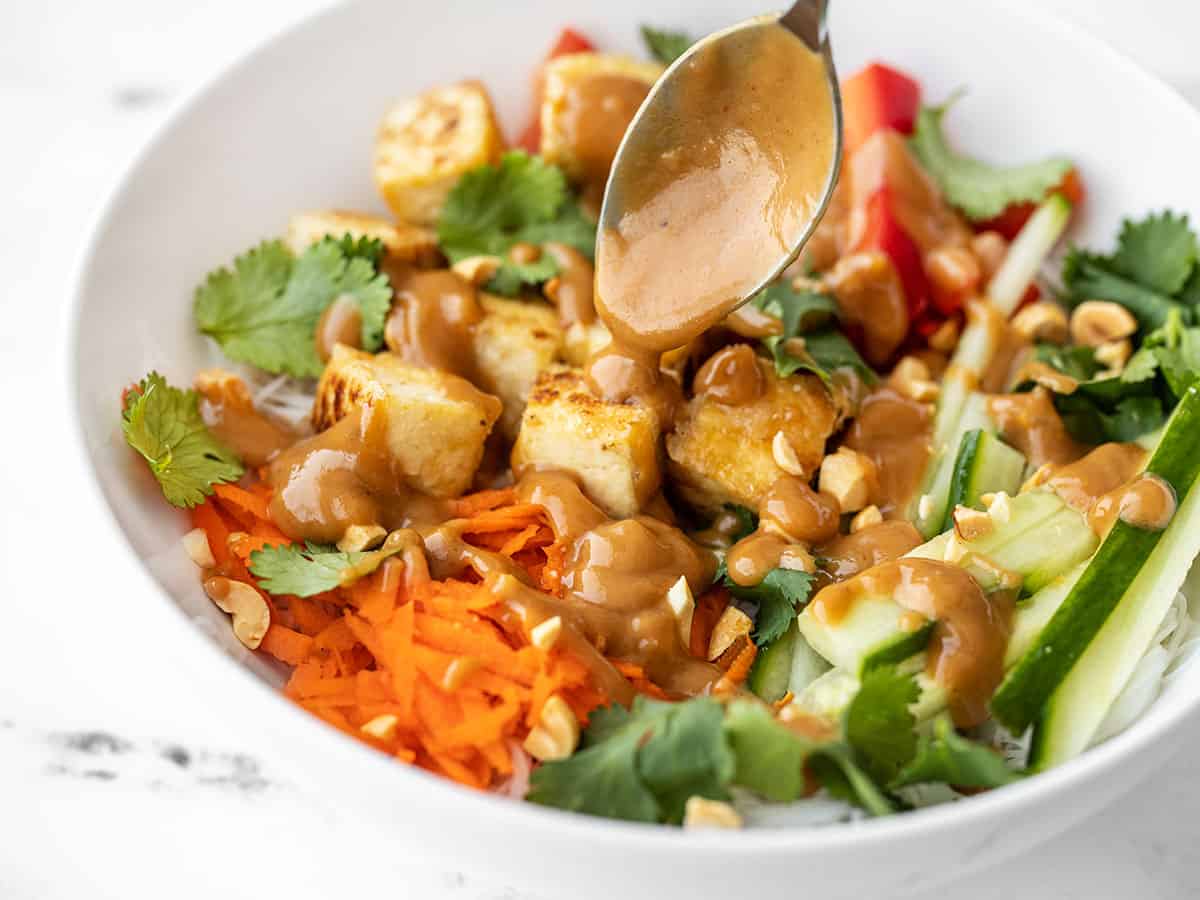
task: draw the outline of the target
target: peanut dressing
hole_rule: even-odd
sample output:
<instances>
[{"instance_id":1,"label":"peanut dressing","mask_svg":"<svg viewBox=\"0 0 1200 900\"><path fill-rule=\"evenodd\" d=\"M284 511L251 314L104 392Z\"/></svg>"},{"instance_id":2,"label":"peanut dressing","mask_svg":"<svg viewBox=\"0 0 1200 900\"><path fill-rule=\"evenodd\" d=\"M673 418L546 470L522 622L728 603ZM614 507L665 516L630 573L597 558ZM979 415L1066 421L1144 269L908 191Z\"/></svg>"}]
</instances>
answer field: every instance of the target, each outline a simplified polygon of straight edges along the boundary
<instances>
[{"instance_id":1,"label":"peanut dressing","mask_svg":"<svg viewBox=\"0 0 1200 900\"><path fill-rule=\"evenodd\" d=\"M571 148L585 196L598 199L602 193L618 148L630 123L649 91L650 85L640 79L620 75L600 74L574 82L566 92L562 117L562 127L566 136L566 142Z\"/></svg>"},{"instance_id":2,"label":"peanut dressing","mask_svg":"<svg viewBox=\"0 0 1200 900\"><path fill-rule=\"evenodd\" d=\"M475 287L456 273L447 269L419 271L397 267L388 272L394 288L393 306L385 325L385 339L388 349L409 363L452 373L472 381L477 377L472 338L473 327L484 317Z\"/></svg>"},{"instance_id":3,"label":"peanut dressing","mask_svg":"<svg viewBox=\"0 0 1200 900\"><path fill-rule=\"evenodd\" d=\"M684 696L705 692L721 675L719 668L693 658L681 633L682 623L667 601L668 590L683 575L694 594L707 589L715 572L715 557L676 528L650 515L611 521L585 496L575 481L564 473L536 472L524 474L516 489L522 501L542 504L548 511L557 537L568 545L562 578L563 596L557 605L567 619L604 656L636 662L659 686Z\"/></svg>"},{"instance_id":4,"label":"peanut dressing","mask_svg":"<svg viewBox=\"0 0 1200 900\"><path fill-rule=\"evenodd\" d=\"M947 689L951 714L957 727L966 728L979 724L988 718L987 703L1003 677L1003 665L1015 603L1014 593L1005 591L987 594L966 570L954 564L916 558L901 558L868 569L845 581L822 588L810 603L810 611L821 623L838 624L862 596L890 597L904 609L936 623L927 652L927 673ZM920 624L909 616L907 625Z\"/></svg>"},{"instance_id":5,"label":"peanut dressing","mask_svg":"<svg viewBox=\"0 0 1200 900\"><path fill-rule=\"evenodd\" d=\"M1034 468L1047 463L1060 465L1075 461L1085 454L1087 448L1071 437L1053 404L1051 392L1039 384L1029 393L997 395L988 398L988 411L998 428L1001 438L1023 453Z\"/></svg>"},{"instance_id":6,"label":"peanut dressing","mask_svg":"<svg viewBox=\"0 0 1200 900\"><path fill-rule=\"evenodd\" d=\"M758 362L758 356L749 344L736 344L725 348L712 355L698 370L691 386L695 395L706 395L721 403L728 405L745 405L758 400L765 392L765 376Z\"/></svg>"},{"instance_id":7,"label":"peanut dressing","mask_svg":"<svg viewBox=\"0 0 1200 900\"><path fill-rule=\"evenodd\" d=\"M930 405L913 400L885 384L871 391L860 403L857 416L846 431L845 445L869 457L875 463L876 477L870 485L870 500L886 516L901 515L918 488L931 452L932 409Z\"/></svg>"},{"instance_id":8,"label":"peanut dressing","mask_svg":"<svg viewBox=\"0 0 1200 900\"><path fill-rule=\"evenodd\" d=\"M298 436L293 430L256 409L248 389L241 379L223 372L200 373L195 381L201 415L209 429L218 440L236 454L248 467L255 468L262 466L295 442Z\"/></svg>"},{"instance_id":9,"label":"peanut dressing","mask_svg":"<svg viewBox=\"0 0 1200 900\"><path fill-rule=\"evenodd\" d=\"M657 353L682 345L723 318L787 256L817 212L835 164L834 108L823 59L783 27L773 22L706 45L681 64L690 69L672 82L673 94L648 107L638 127L628 134L622 178L613 180L607 202L624 210L619 221L600 229L597 241L597 308L617 342Z\"/></svg>"},{"instance_id":10,"label":"peanut dressing","mask_svg":"<svg viewBox=\"0 0 1200 900\"><path fill-rule=\"evenodd\" d=\"M1175 511L1177 500L1172 486L1160 477L1142 472L1148 453L1141 446L1130 443L1106 443L1098 447L1077 461L1057 468L1044 485L1085 516L1089 525L1100 537L1106 536L1117 520L1148 530L1161 530L1167 527Z\"/></svg>"},{"instance_id":11,"label":"peanut dressing","mask_svg":"<svg viewBox=\"0 0 1200 900\"><path fill-rule=\"evenodd\" d=\"M843 581L863 571L886 562L897 559L923 543L923 538L914 526L906 520L891 520L864 528L857 532L838 536L814 551L820 562L819 573L823 582L830 583Z\"/></svg>"},{"instance_id":12,"label":"peanut dressing","mask_svg":"<svg viewBox=\"0 0 1200 900\"><path fill-rule=\"evenodd\" d=\"M333 349L338 343L361 350L362 317L358 302L354 298L347 295L341 295L322 313L315 331L316 350L322 362L328 362L333 353Z\"/></svg>"}]
</instances>

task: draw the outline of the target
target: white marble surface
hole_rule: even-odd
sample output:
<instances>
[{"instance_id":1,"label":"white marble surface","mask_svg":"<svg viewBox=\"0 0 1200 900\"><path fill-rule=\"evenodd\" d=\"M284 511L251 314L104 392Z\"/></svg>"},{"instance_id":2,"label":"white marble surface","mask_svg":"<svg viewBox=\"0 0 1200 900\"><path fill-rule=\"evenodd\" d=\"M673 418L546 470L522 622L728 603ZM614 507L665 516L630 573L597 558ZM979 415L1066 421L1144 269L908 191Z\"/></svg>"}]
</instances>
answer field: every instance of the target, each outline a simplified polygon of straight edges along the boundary
<instances>
[{"instance_id":1,"label":"white marble surface","mask_svg":"<svg viewBox=\"0 0 1200 900\"><path fill-rule=\"evenodd\" d=\"M119 170L174 98L226 61L317 5L321 0L210 0L204 4L141 0L12 2L0 23L0 447L0 888L3 900L62 900L79 897L226 897L380 895L427 898L528 898L512 888L422 865L420 848L399 847L351 819L334 801L280 775L253 735L234 731L220 712L221 697L199 696L137 620L137 605L122 589L128 578L102 512L78 508L86 476L76 449L66 398L66 301L70 272L87 225ZM1200 764L1189 749L1200 736L1198 722L1155 783L1023 858L975 876L962 888L976 898L1183 898L1200 894L1200 862L1194 850L1200 807ZM1200 25L1200 11L1177 0L1142 0L1136 19L1125 20L1133 4L1111 0L1053 0L1046 4L1119 46L1200 101L1200 67L1191 40Z\"/></svg>"}]
</instances>

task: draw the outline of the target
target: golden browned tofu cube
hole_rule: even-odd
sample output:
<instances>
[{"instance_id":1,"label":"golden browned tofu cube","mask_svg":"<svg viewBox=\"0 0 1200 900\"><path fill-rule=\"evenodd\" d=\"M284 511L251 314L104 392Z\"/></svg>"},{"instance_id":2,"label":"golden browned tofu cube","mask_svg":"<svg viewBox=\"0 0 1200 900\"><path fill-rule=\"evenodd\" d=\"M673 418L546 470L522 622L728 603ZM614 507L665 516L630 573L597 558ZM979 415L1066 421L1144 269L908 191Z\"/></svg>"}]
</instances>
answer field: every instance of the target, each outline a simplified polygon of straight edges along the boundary
<instances>
[{"instance_id":1,"label":"golden browned tofu cube","mask_svg":"<svg viewBox=\"0 0 1200 900\"><path fill-rule=\"evenodd\" d=\"M575 322L568 327L564 335L563 358L571 366L584 367L590 358L612 341L611 334L603 323L598 320L589 323Z\"/></svg>"},{"instance_id":2,"label":"golden browned tofu cube","mask_svg":"<svg viewBox=\"0 0 1200 900\"><path fill-rule=\"evenodd\" d=\"M400 220L418 225L435 225L446 196L463 174L482 165L496 162L504 150L504 141L496 120L492 103L483 85L475 80L437 88L398 103L387 112L380 125L375 144L374 175L377 186L388 205Z\"/></svg>"},{"instance_id":3,"label":"golden browned tofu cube","mask_svg":"<svg viewBox=\"0 0 1200 900\"><path fill-rule=\"evenodd\" d=\"M545 159L561 167L573 180L603 181L624 131L650 87L665 70L661 65L616 55L586 52L561 56L545 64L540 119L541 135L540 152Z\"/></svg>"},{"instance_id":4,"label":"golden browned tofu cube","mask_svg":"<svg viewBox=\"0 0 1200 900\"><path fill-rule=\"evenodd\" d=\"M313 410L313 426L318 430L326 429L356 409L365 406L383 410L387 418L389 448L411 488L436 497L457 496L468 488L483 456L485 440L501 413L501 402L458 376L409 364L391 353L370 354L337 344L319 382Z\"/></svg>"},{"instance_id":5,"label":"golden browned tofu cube","mask_svg":"<svg viewBox=\"0 0 1200 900\"><path fill-rule=\"evenodd\" d=\"M835 428L836 410L828 392L816 376L800 375L780 379L769 361L760 359L767 388L755 402L736 406L722 404L704 394L692 398L679 412L674 431L666 437L669 475L685 500L699 509L714 512L727 502L754 508L773 482L786 472L777 461L774 436L781 432L795 454L786 458L789 467L811 477L821 463L827 439Z\"/></svg>"},{"instance_id":6,"label":"golden browned tofu cube","mask_svg":"<svg viewBox=\"0 0 1200 900\"><path fill-rule=\"evenodd\" d=\"M562 332L555 309L549 305L531 301L511 300L482 293L479 301L486 315L474 326L473 343L478 373L478 386L500 399L503 405L500 426L503 433L511 440L516 438L527 399L539 374L553 365L560 357L562 349Z\"/></svg>"},{"instance_id":7,"label":"golden browned tofu cube","mask_svg":"<svg viewBox=\"0 0 1200 900\"><path fill-rule=\"evenodd\" d=\"M328 236L339 238L347 234L357 238L367 237L377 239L384 245L389 260L425 267L437 266L442 260L435 233L430 229L404 223L394 223L385 219L367 214L336 210L300 212L289 220L286 243L297 256L310 246Z\"/></svg>"},{"instance_id":8,"label":"golden browned tofu cube","mask_svg":"<svg viewBox=\"0 0 1200 900\"><path fill-rule=\"evenodd\" d=\"M559 367L540 375L528 400L512 455L513 468L518 471L524 467L573 473L587 495L613 517L626 518L638 513L660 489L661 479L658 455L659 426L656 415L646 407L606 402L593 395L579 370Z\"/></svg>"}]
</instances>

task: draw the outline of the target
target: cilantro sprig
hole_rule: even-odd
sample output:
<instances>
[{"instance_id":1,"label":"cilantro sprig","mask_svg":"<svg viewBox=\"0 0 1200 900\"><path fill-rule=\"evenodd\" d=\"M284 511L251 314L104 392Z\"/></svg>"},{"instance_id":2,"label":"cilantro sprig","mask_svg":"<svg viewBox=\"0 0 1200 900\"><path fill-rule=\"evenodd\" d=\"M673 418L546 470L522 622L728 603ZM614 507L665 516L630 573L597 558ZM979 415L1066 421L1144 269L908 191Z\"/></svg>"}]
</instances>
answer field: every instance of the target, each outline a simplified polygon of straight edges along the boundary
<instances>
[{"instance_id":1,"label":"cilantro sprig","mask_svg":"<svg viewBox=\"0 0 1200 900\"><path fill-rule=\"evenodd\" d=\"M659 29L643 24L640 29L640 33L647 50L654 59L664 65L669 65L688 50L694 41L685 32Z\"/></svg>"},{"instance_id":2,"label":"cilantro sprig","mask_svg":"<svg viewBox=\"0 0 1200 900\"><path fill-rule=\"evenodd\" d=\"M1089 299L1108 300L1122 305L1136 318L1143 333L1162 327L1172 313L1178 313L1186 325L1196 320L1196 305L1200 298L1200 245L1185 216L1164 211L1138 220L1124 220L1114 253L1105 255L1072 248L1064 260L1062 275L1068 302L1074 305Z\"/></svg>"},{"instance_id":3,"label":"cilantro sprig","mask_svg":"<svg viewBox=\"0 0 1200 900\"><path fill-rule=\"evenodd\" d=\"M867 382L875 382L876 375L836 325L837 306L833 298L821 292L810 290L795 290L790 284L780 281L768 286L751 301L762 311L781 320L781 334L764 338L763 343L775 362L777 375L787 377L799 371L808 371L818 376L828 387L832 385L832 375L836 370L846 368L854 370ZM804 339L803 351L792 353L790 339L799 337Z\"/></svg>"},{"instance_id":4,"label":"cilantro sprig","mask_svg":"<svg viewBox=\"0 0 1200 900\"><path fill-rule=\"evenodd\" d=\"M272 594L308 597L348 585L378 568L384 560L400 551L402 545L389 540L381 548L372 551L342 552L333 547L307 542L303 544L269 545L250 554L249 568L262 588Z\"/></svg>"},{"instance_id":5,"label":"cilantro sprig","mask_svg":"<svg viewBox=\"0 0 1200 900\"><path fill-rule=\"evenodd\" d=\"M122 429L127 443L143 457L160 485L168 502L179 507L190 508L200 503L211 493L214 484L236 481L245 471L237 457L214 437L205 424L199 410L199 398L196 391L172 388L158 372L152 372L125 393L122 412Z\"/></svg>"},{"instance_id":6,"label":"cilantro sprig","mask_svg":"<svg viewBox=\"0 0 1200 900\"><path fill-rule=\"evenodd\" d=\"M719 583L730 591L733 596L752 605L755 609L752 639L760 648L771 644L785 633L795 618L798 610L808 601L815 577L803 571L777 568L770 571L758 585L746 586L739 585L730 578L722 562L718 572Z\"/></svg>"},{"instance_id":7,"label":"cilantro sprig","mask_svg":"<svg viewBox=\"0 0 1200 900\"><path fill-rule=\"evenodd\" d=\"M339 298L347 295L358 304L362 321L361 343L365 350L375 350L382 346L384 323L392 298L388 279L375 268L383 251L380 242L348 237L328 237L306 249L298 258L280 241L266 241L235 260L233 269L221 268L209 274L194 296L194 315L199 330L215 339L227 357L275 374L284 373L299 377L316 377L324 368L317 354L314 332L322 314Z\"/></svg>"},{"instance_id":8,"label":"cilantro sprig","mask_svg":"<svg viewBox=\"0 0 1200 900\"><path fill-rule=\"evenodd\" d=\"M548 254L533 264L517 264L507 259L507 252L518 242L538 244L550 241L565 243L590 257L594 256L596 229L575 200L560 169L520 150L504 154L498 165L483 165L465 174L450 192L441 212L437 230L440 246L452 264L476 255L500 256L505 262L487 286L490 291L514 296L523 285L540 283L556 275L559 266Z\"/></svg>"},{"instance_id":9,"label":"cilantro sprig","mask_svg":"<svg viewBox=\"0 0 1200 900\"><path fill-rule=\"evenodd\" d=\"M955 95L943 105L922 108L916 118L910 147L924 169L934 178L947 200L973 220L980 221L998 216L1008 206L1015 203L1039 201L1065 177L1072 167L1072 161L1058 157L1015 167L997 167L956 152L950 146L943 129L943 118L959 95Z\"/></svg>"},{"instance_id":10,"label":"cilantro sprig","mask_svg":"<svg viewBox=\"0 0 1200 900\"><path fill-rule=\"evenodd\" d=\"M831 794L874 815L888 815L905 807L895 790L911 784L935 781L966 787L995 787L1021 777L994 751L958 735L947 721L936 723L932 734L918 740L910 705L918 698L914 678L884 666L869 673L842 718L842 735L823 740L805 737L781 724L762 703L746 697L723 705L712 698L700 697L676 704L638 697L631 708L609 707L594 712L578 752L566 759L542 763L533 773L528 801L594 815L648 822L679 823L689 796L727 799L733 786L749 790L772 802L788 803L804 795L806 771Z\"/></svg>"}]
</instances>

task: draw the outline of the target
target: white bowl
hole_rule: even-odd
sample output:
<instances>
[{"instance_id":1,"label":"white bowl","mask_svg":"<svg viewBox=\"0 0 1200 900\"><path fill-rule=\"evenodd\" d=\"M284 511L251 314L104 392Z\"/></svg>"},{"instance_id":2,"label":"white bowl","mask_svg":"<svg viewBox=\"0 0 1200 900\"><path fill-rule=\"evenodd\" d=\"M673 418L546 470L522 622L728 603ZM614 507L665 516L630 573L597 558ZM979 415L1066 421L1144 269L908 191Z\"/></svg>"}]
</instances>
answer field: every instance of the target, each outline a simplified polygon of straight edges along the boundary
<instances>
[{"instance_id":1,"label":"white bowl","mask_svg":"<svg viewBox=\"0 0 1200 900\"><path fill-rule=\"evenodd\" d=\"M1058 770L962 803L884 819L814 830L691 833L576 816L486 796L390 761L319 723L275 693L282 673L243 650L203 593L177 539L186 527L121 440L116 403L121 388L154 367L181 384L205 363L206 347L191 325L191 294L205 273L265 237L280 233L291 211L323 207L383 209L370 182L369 162L375 125L390 100L437 83L478 75L490 86L511 135L528 115L530 71L561 25L574 24L604 48L638 51L635 25L643 21L702 34L762 10L750 4L669 0L536 0L520 4L445 2L428 6L379 1L330 9L273 40L182 105L127 172L94 233L78 279L73 356L77 409L88 456L119 526L157 584L133 595L145 629L170 645L199 681L195 696L212 698L277 747L276 765L290 766L321 789L343 813L371 817L396 838L452 860L457 868L485 869L551 897L752 896L766 898L812 894L831 900L880 892L890 896L936 884L1039 843L1130 788L1162 762L1200 695L1200 667L1186 667L1136 727ZM1192 175L1200 150L1200 118L1179 96L1096 41L1040 14L957 0L836 0L832 24L837 62L845 74L876 58L915 73L934 102L965 85L969 91L948 124L963 146L1001 162L1063 151L1078 161L1090 191L1075 239L1104 246L1113 239L1120 217L1167 205L1198 216L1200 184Z\"/></svg>"}]
</instances>

